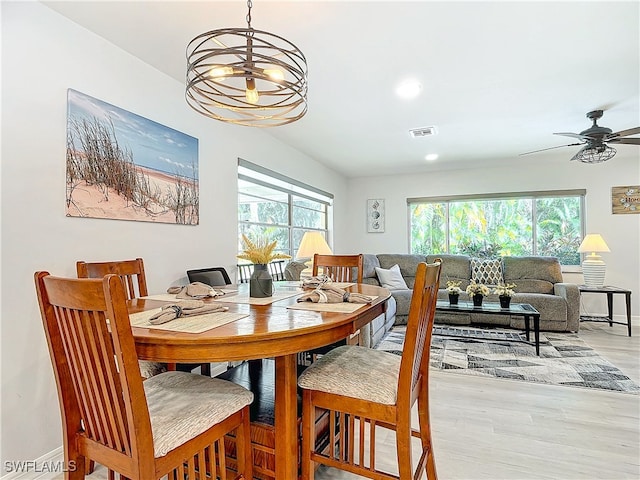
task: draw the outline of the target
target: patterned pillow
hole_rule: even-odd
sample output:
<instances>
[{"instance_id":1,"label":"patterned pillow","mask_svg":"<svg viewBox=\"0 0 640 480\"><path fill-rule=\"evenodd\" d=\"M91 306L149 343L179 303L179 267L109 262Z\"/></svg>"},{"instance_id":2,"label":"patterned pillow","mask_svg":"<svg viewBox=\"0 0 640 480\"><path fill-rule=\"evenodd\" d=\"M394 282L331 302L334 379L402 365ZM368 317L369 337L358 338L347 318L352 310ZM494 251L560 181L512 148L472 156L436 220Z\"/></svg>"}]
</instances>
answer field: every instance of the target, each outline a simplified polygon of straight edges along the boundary
<instances>
[{"instance_id":1,"label":"patterned pillow","mask_svg":"<svg viewBox=\"0 0 640 480\"><path fill-rule=\"evenodd\" d=\"M476 283L480 283L491 286L497 285L503 283L502 258L492 259L487 259L471 258L471 272L472 278Z\"/></svg>"}]
</instances>

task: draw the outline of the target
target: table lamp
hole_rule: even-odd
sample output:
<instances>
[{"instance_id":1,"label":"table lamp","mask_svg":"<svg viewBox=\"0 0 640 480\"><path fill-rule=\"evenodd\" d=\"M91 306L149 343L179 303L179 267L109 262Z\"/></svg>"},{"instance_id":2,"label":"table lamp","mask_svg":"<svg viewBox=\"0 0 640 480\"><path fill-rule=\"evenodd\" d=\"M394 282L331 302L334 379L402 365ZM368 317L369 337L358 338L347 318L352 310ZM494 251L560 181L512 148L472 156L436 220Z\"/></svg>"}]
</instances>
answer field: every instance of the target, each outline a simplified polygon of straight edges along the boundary
<instances>
[{"instance_id":1,"label":"table lamp","mask_svg":"<svg viewBox=\"0 0 640 480\"><path fill-rule=\"evenodd\" d=\"M593 288L601 288L604 284L606 265L600 256L596 252L610 252L609 248L600 234L587 234L584 238L578 250L581 253L589 253L584 258L582 265L582 269L584 278L585 286Z\"/></svg>"},{"instance_id":2,"label":"table lamp","mask_svg":"<svg viewBox=\"0 0 640 480\"><path fill-rule=\"evenodd\" d=\"M313 258L315 254L333 254L323 235L319 232L313 232L309 231L304 233L304 235L302 239L296 255L297 260L306 260L305 262L311 270L313 266ZM306 270L302 273L304 274L310 275L312 270L310 271Z\"/></svg>"}]
</instances>

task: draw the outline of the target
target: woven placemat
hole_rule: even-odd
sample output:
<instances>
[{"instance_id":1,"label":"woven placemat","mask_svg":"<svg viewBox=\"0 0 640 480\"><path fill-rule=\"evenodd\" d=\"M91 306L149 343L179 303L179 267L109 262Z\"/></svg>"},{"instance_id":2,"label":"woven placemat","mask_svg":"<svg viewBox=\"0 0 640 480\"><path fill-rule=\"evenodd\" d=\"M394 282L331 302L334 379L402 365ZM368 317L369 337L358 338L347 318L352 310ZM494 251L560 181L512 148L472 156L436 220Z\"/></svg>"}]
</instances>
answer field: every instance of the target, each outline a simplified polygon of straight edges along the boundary
<instances>
[{"instance_id":1,"label":"woven placemat","mask_svg":"<svg viewBox=\"0 0 640 480\"><path fill-rule=\"evenodd\" d=\"M159 308L129 315L131 327L141 327L145 328L188 333L200 333L220 326L248 316L248 314L237 313L233 312L216 312L200 315L181 317L159 325L154 325L149 323L149 319L162 310Z\"/></svg>"},{"instance_id":2,"label":"woven placemat","mask_svg":"<svg viewBox=\"0 0 640 480\"><path fill-rule=\"evenodd\" d=\"M288 309L313 311L322 312L347 313L351 313L368 304L358 303L350 303L346 302L340 303L323 303L305 302L301 302L287 307ZM378 296L371 296L373 301Z\"/></svg>"},{"instance_id":3,"label":"woven placemat","mask_svg":"<svg viewBox=\"0 0 640 480\"><path fill-rule=\"evenodd\" d=\"M286 291L284 292L277 292L272 295L273 296L260 298L250 297L248 293L245 293L232 296L215 297L215 301L230 303L236 303L256 305L267 305L283 299L299 295L300 295L304 292L298 291Z\"/></svg>"},{"instance_id":4,"label":"woven placemat","mask_svg":"<svg viewBox=\"0 0 640 480\"><path fill-rule=\"evenodd\" d=\"M174 302L177 300L187 300L185 299L177 299L177 294L161 293L163 294L158 294L141 297L143 299L157 300ZM230 295L238 292L234 289L218 288L214 288L219 292L221 292L226 295Z\"/></svg>"}]
</instances>

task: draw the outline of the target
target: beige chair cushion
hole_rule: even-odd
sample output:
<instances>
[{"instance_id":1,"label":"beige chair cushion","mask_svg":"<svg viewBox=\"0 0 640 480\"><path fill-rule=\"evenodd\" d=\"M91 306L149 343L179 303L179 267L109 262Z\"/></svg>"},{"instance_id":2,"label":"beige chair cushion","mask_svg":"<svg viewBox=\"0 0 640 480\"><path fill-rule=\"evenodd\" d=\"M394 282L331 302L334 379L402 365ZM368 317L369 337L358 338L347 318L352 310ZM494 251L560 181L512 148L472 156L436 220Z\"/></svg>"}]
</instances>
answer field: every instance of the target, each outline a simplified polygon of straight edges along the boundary
<instances>
[{"instance_id":1,"label":"beige chair cushion","mask_svg":"<svg viewBox=\"0 0 640 480\"><path fill-rule=\"evenodd\" d=\"M166 365L162 363L140 360L139 364L141 375L145 380L151 377L167 371Z\"/></svg>"},{"instance_id":2,"label":"beige chair cushion","mask_svg":"<svg viewBox=\"0 0 640 480\"><path fill-rule=\"evenodd\" d=\"M202 433L252 402L253 394L245 388L227 381L184 372L171 371L154 376L143 382L148 405L153 435L155 457L161 457L182 444Z\"/></svg>"},{"instance_id":3,"label":"beige chair cushion","mask_svg":"<svg viewBox=\"0 0 640 480\"><path fill-rule=\"evenodd\" d=\"M304 371L298 380L298 385L304 389L313 390L355 398L382 404L395 405L397 398L397 387L401 356L378 350L356 346L340 346L323 356Z\"/></svg>"}]
</instances>

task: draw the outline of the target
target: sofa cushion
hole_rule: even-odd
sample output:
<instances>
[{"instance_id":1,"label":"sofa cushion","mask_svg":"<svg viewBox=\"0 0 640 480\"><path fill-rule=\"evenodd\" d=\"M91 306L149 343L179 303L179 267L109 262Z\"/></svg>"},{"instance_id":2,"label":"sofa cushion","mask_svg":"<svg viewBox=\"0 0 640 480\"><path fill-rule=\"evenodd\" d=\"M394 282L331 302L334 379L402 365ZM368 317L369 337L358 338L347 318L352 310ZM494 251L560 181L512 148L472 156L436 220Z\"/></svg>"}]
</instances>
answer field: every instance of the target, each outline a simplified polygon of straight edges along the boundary
<instances>
[{"instance_id":1,"label":"sofa cushion","mask_svg":"<svg viewBox=\"0 0 640 480\"><path fill-rule=\"evenodd\" d=\"M375 267L376 274L380 283L382 287L392 290L407 289L407 285L404 279L401 274L399 266L397 264L389 269L384 269L380 267Z\"/></svg>"},{"instance_id":2,"label":"sofa cushion","mask_svg":"<svg viewBox=\"0 0 640 480\"><path fill-rule=\"evenodd\" d=\"M376 267L380 267L380 262L375 254L363 254L363 279L372 278L376 278L376 274L375 269Z\"/></svg>"},{"instance_id":3,"label":"sofa cushion","mask_svg":"<svg viewBox=\"0 0 640 480\"><path fill-rule=\"evenodd\" d=\"M562 321L566 323L567 315L567 303L562 297L555 295L539 294L528 292L521 293L517 293L512 297L512 302L519 303L527 303L532 305L540 314L540 319L546 321Z\"/></svg>"},{"instance_id":4,"label":"sofa cushion","mask_svg":"<svg viewBox=\"0 0 640 480\"><path fill-rule=\"evenodd\" d=\"M471 279L477 283L493 286L503 283L502 258L490 259L471 258L470 262L471 268Z\"/></svg>"},{"instance_id":5,"label":"sofa cushion","mask_svg":"<svg viewBox=\"0 0 640 480\"><path fill-rule=\"evenodd\" d=\"M426 262L426 258L424 255L406 254L378 254L377 257L380 263L381 268L388 269L397 264L406 283L409 289L413 287L418 264L422 262Z\"/></svg>"},{"instance_id":6,"label":"sofa cushion","mask_svg":"<svg viewBox=\"0 0 640 480\"><path fill-rule=\"evenodd\" d=\"M391 292L396 302L396 317L401 316L407 316L409 312L410 308L411 301L412 295L412 290L408 289L404 290L395 290ZM403 323L406 323L406 319L405 319ZM395 321L398 323L398 320Z\"/></svg>"},{"instance_id":7,"label":"sofa cushion","mask_svg":"<svg viewBox=\"0 0 640 480\"><path fill-rule=\"evenodd\" d=\"M521 292L534 293L553 294L553 284L563 282L560 263L556 257L533 256L523 257L511 257L507 256L503 257L504 279L505 283L516 283L515 292Z\"/></svg>"},{"instance_id":8,"label":"sofa cushion","mask_svg":"<svg viewBox=\"0 0 640 480\"><path fill-rule=\"evenodd\" d=\"M460 288L464 291L468 285L471 277L470 262L470 257L466 255L440 254L435 254L426 256L427 263L433 263L436 259L440 258L442 261L440 279L440 288L442 289L446 287L446 281L461 281Z\"/></svg>"}]
</instances>

